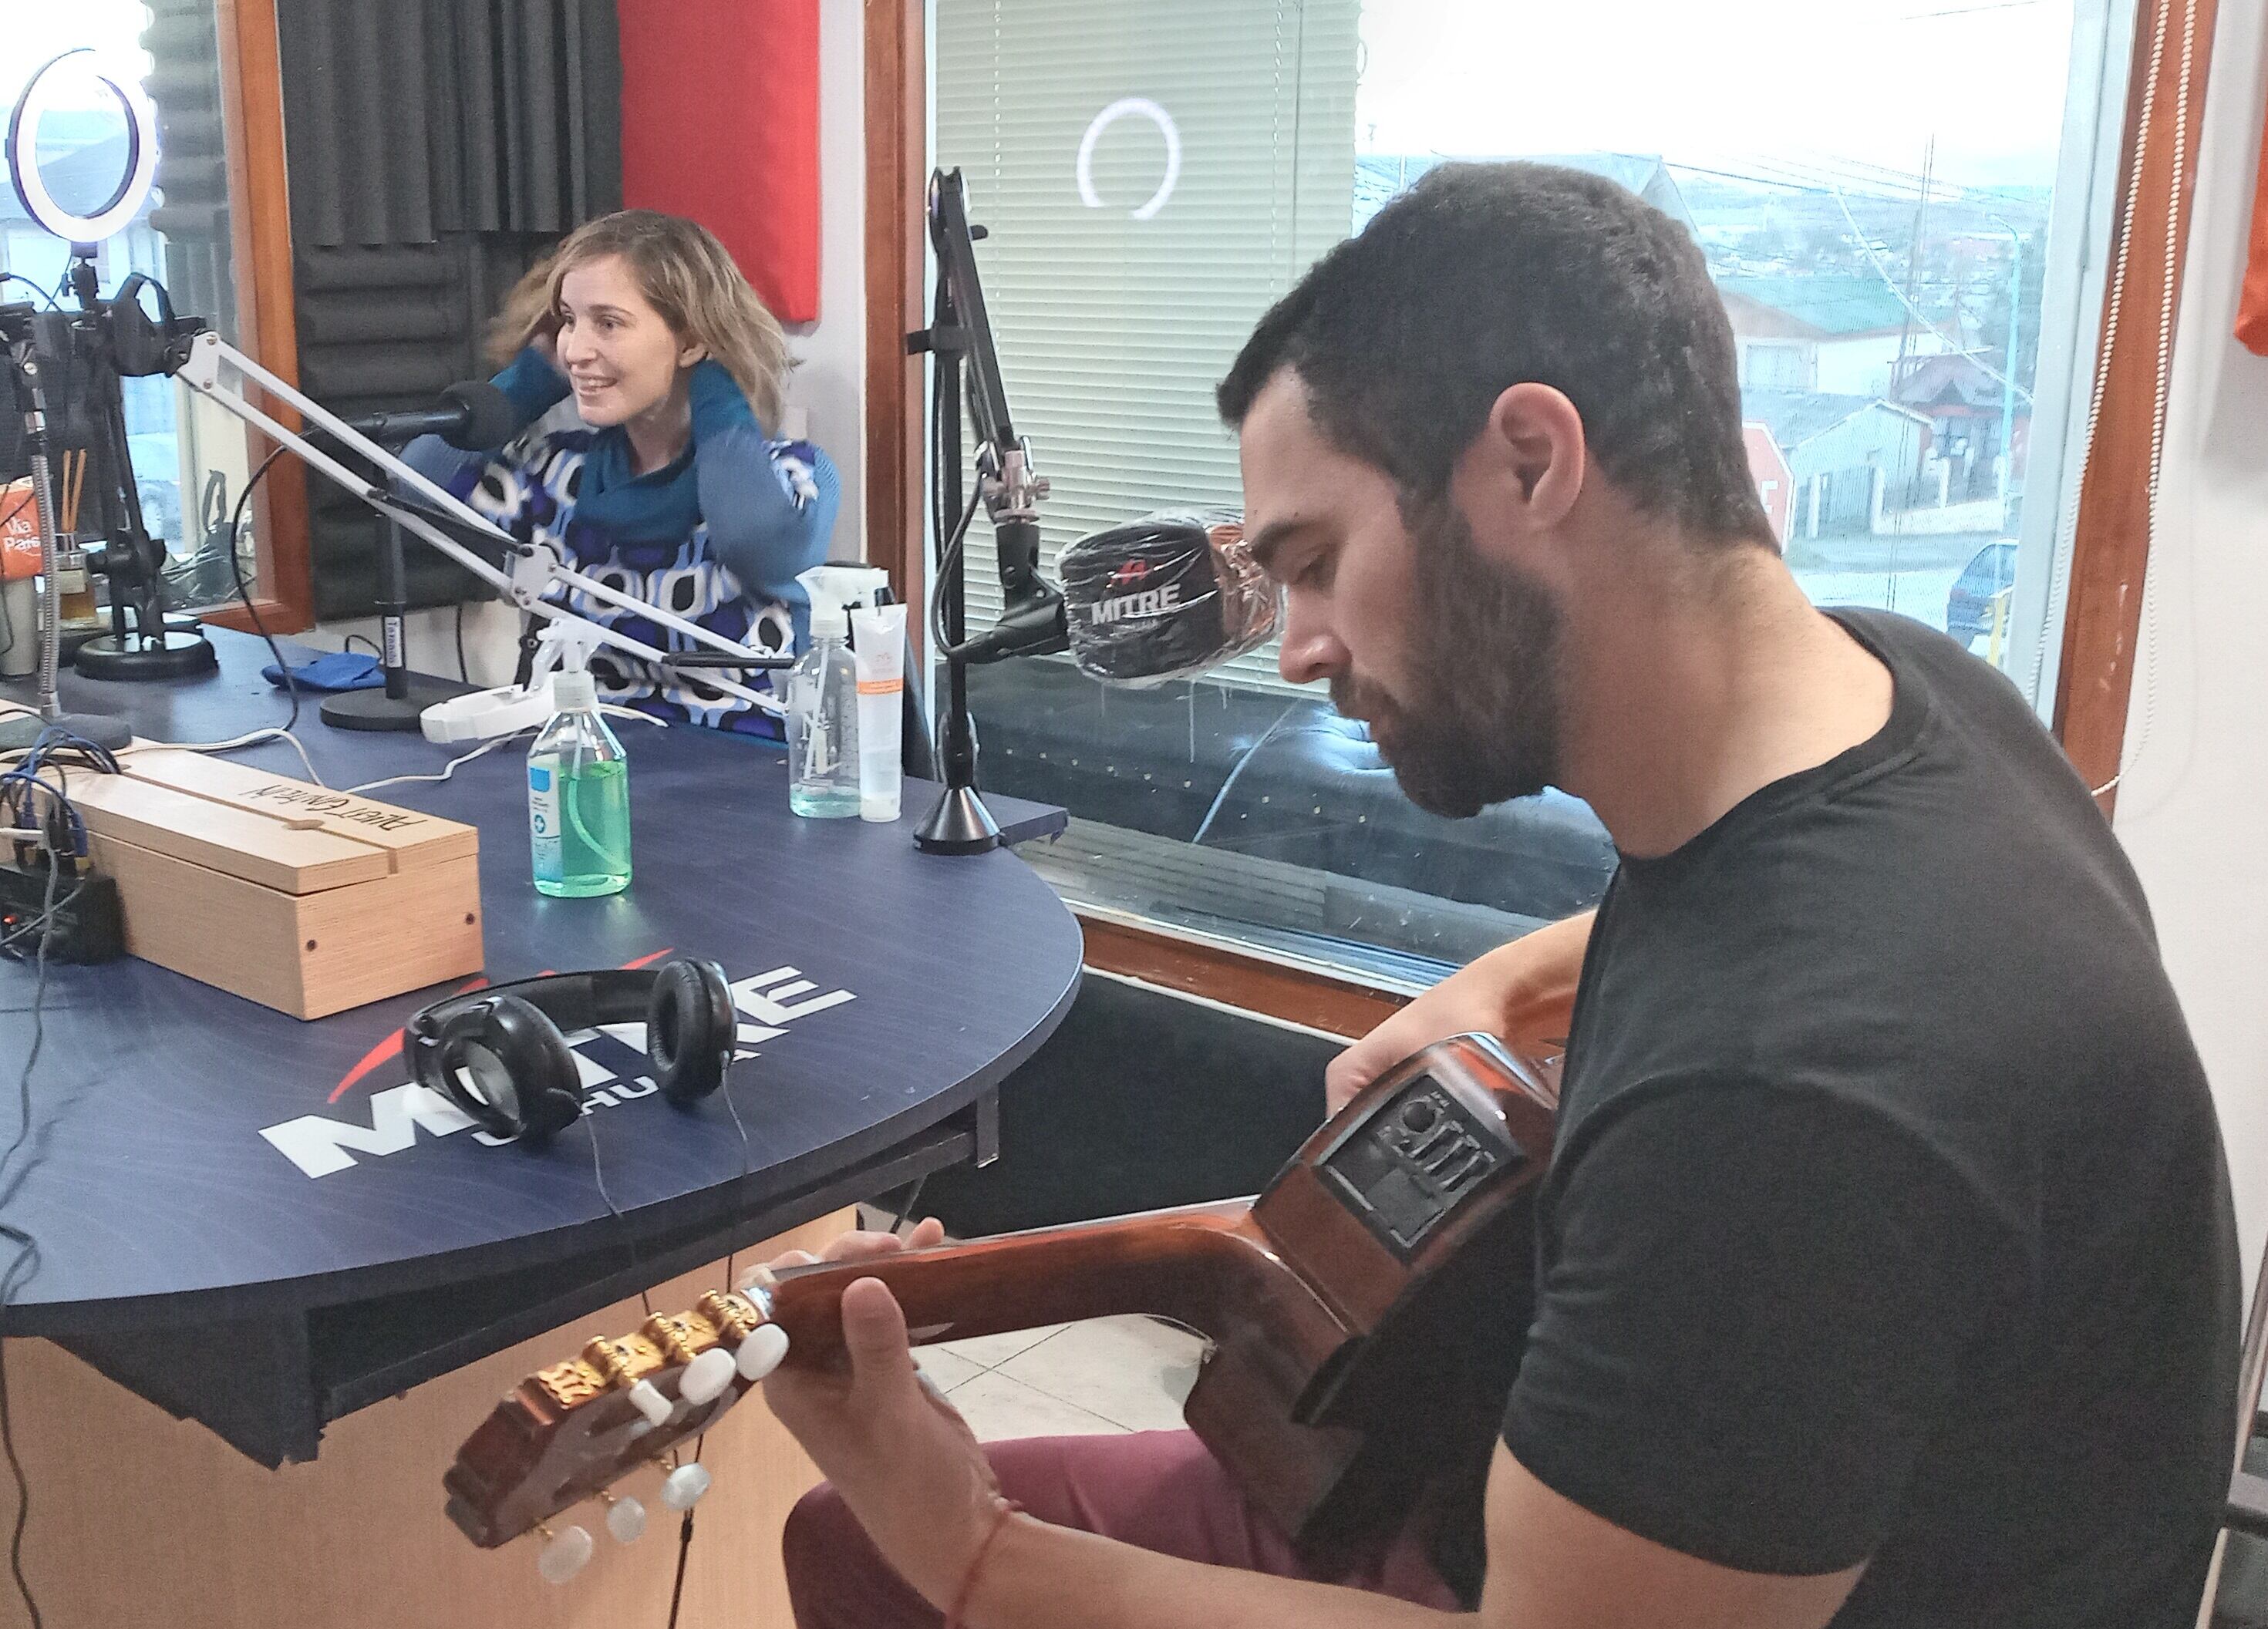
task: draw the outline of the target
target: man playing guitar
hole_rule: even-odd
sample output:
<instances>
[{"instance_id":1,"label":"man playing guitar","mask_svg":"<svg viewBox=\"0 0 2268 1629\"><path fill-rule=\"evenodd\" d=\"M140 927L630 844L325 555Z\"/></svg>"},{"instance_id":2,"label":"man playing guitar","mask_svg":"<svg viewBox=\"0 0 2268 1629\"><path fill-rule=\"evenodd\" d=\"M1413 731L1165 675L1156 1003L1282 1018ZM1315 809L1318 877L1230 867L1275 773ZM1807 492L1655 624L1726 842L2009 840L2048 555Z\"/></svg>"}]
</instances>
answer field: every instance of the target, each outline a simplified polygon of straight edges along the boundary
<instances>
[{"instance_id":1,"label":"man playing guitar","mask_svg":"<svg viewBox=\"0 0 2268 1629\"><path fill-rule=\"evenodd\" d=\"M1420 806L1454 817L1554 784L1586 799L1614 836L1623 863L1597 914L1538 931L1472 963L1344 1053L1327 1080L1333 1106L1421 1045L1464 1031L1569 1038L1556 1148L1537 1197L1536 1313L1486 1483L1484 1580L1468 1599L1433 1567L1419 1525L1354 1574L1316 1581L1186 1433L979 1445L917 1374L898 1306L878 1280L843 1293L847 1367L774 1374L768 1398L831 1480L790 1519L786 1561L802 1629L878 1629L954 1618L976 1629L1419 1626L1470 1611L1492 1629L1857 1629L1867 1625L2183 1629L2194 1620L2230 1464L2239 1297L2228 1178L2211 1102L2134 876L2083 786L2011 686L1940 635L1889 614L1815 610L1780 559L1745 462L1733 335L1697 249L1679 227L1610 182L1565 169L1513 164L1441 165L1320 262L1261 322L1219 393L1241 440L1248 537L1287 594L1284 677L1328 682ZM854 1234L838 1259L897 1247Z\"/></svg>"}]
</instances>

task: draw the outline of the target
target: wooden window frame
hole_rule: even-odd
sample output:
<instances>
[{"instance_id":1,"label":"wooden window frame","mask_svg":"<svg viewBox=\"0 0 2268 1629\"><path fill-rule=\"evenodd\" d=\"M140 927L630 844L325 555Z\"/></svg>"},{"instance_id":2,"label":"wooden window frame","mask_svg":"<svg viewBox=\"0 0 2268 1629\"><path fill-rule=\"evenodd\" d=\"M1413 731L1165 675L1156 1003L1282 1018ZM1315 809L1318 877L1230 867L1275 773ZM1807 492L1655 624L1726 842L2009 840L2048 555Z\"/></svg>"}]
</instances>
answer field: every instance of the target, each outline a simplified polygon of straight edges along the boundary
<instances>
[{"instance_id":1,"label":"wooden window frame","mask_svg":"<svg viewBox=\"0 0 2268 1629\"><path fill-rule=\"evenodd\" d=\"M298 349L276 0L214 0L240 349L289 384L298 384ZM269 470L254 499L258 548L254 606L269 633L299 632L315 624L307 488L304 466L288 454ZM254 622L240 601L200 613L205 622L250 632ZM271 448L266 437L247 429L252 468ZM278 403L272 415L288 429L298 429L298 415Z\"/></svg>"},{"instance_id":2,"label":"wooden window frame","mask_svg":"<svg viewBox=\"0 0 2268 1629\"><path fill-rule=\"evenodd\" d=\"M2080 488L2053 717L2055 733L2108 817L2113 812L2128 718L2151 536L2152 447L2158 433L2156 384L2162 357L2157 312L2179 309L2218 0L2144 0L2139 8L2119 167L2118 209L2112 232L2132 231L2119 332L2113 334L2105 312L2099 341L2109 351L2102 402ZM2146 133L2141 115L2154 40L2162 25L2166 37L2155 84L2150 87L2152 117ZM2131 223L2124 216L2139 147L2143 163ZM2177 95L2185 53L2192 57L2188 98ZM2171 257L2158 253L2170 229L2176 248ZM2187 100L2187 127L2176 130L2177 110ZM2177 144L2185 160L2178 175L2174 162ZM2172 346L2177 335L2169 324L2163 342Z\"/></svg>"},{"instance_id":3,"label":"wooden window frame","mask_svg":"<svg viewBox=\"0 0 2268 1629\"><path fill-rule=\"evenodd\" d=\"M2177 309L2217 0L2144 0L2139 10L2120 157L2117 229L2132 231L2121 330L2110 333L2105 311L2101 341L2110 349L2102 404L2080 490L2053 719L2056 736L2110 813L2125 729L2149 541L2149 469L2160 352L2156 321L2169 271ZM927 45L923 0L867 0L865 7L865 531L869 561L887 569L906 594L917 650L922 637L924 420L921 360L906 353L903 336L924 323ZM1088 965L1343 1035L1360 1035L1408 999L1401 992L1291 965L1263 954L1082 913ZM2174 168L2184 27L2193 53L2182 174ZM2141 117L2152 42L2162 18L2167 31L2146 136ZM2127 184L2139 149L2144 165L2132 224L2124 220ZM2170 213L2178 248L2170 263L2143 246L2165 243Z\"/></svg>"}]
</instances>

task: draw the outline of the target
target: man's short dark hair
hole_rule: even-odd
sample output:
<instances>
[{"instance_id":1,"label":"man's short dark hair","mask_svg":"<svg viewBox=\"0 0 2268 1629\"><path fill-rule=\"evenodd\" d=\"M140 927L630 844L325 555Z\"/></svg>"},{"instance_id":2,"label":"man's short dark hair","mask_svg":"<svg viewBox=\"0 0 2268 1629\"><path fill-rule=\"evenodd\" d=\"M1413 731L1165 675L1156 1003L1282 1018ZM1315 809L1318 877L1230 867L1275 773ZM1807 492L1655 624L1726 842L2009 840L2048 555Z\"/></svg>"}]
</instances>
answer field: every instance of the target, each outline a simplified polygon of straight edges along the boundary
<instances>
[{"instance_id":1,"label":"man's short dark hair","mask_svg":"<svg viewBox=\"0 0 2268 1629\"><path fill-rule=\"evenodd\" d=\"M1580 411L1591 458L1618 490L1642 510L1672 519L1697 539L1769 542L1771 534L1745 458L1734 347L1728 320L1697 247L1682 226L1614 181L1569 167L1511 162L1443 164L1382 209L1362 233L1334 247L1262 319L1217 393L1223 418L1240 426L1266 382L1287 366L1305 383L1316 426L1336 447L1383 468L1412 503L1438 501L1499 393L1517 382L1541 382L1560 390Z\"/></svg>"}]
</instances>

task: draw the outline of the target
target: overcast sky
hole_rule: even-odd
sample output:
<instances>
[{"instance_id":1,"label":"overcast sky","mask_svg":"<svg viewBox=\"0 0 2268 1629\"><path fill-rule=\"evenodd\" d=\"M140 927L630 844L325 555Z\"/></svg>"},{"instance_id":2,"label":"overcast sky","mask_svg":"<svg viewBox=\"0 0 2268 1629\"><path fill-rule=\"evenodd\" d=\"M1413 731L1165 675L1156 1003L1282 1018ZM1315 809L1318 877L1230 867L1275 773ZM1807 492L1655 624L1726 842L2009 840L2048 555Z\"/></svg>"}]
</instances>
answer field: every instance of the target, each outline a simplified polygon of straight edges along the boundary
<instances>
[{"instance_id":1,"label":"overcast sky","mask_svg":"<svg viewBox=\"0 0 2268 1629\"><path fill-rule=\"evenodd\" d=\"M1688 165L1764 174L1792 160L1818 175L1823 165L1854 180L1867 165L1917 173L1933 133L1938 175L1970 186L2051 183L2066 92L2073 0L1362 0L1363 59L1356 133L1359 151L1484 154L1604 150L1660 154ZM147 68L136 43L146 14L139 0L0 0L0 92L11 103L28 70L60 50L91 42Z\"/></svg>"},{"instance_id":2,"label":"overcast sky","mask_svg":"<svg viewBox=\"0 0 2268 1629\"><path fill-rule=\"evenodd\" d=\"M1760 171L1759 158L1846 160L1916 173L1934 132L1937 174L1970 186L2051 183L2068 77L2073 0L1363 0L1364 61L1358 101L1357 150L1375 152L1487 154L1602 150L1660 154L1685 164Z\"/></svg>"},{"instance_id":3,"label":"overcast sky","mask_svg":"<svg viewBox=\"0 0 2268 1629\"><path fill-rule=\"evenodd\" d=\"M120 66L137 78L150 71L150 57L139 48L138 38L149 18L142 0L0 0L0 94L11 107L31 73L55 55L83 46L93 46L103 54L107 65Z\"/></svg>"}]
</instances>

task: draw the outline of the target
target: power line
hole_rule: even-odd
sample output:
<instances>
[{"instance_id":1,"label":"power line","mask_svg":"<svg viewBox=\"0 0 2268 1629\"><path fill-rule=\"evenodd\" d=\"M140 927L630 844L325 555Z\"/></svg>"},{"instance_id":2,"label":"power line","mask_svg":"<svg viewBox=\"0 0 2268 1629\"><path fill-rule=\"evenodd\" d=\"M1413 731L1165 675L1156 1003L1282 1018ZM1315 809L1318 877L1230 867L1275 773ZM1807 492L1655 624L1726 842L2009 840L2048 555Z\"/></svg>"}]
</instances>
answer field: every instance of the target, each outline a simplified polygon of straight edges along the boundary
<instances>
[{"instance_id":1,"label":"power line","mask_svg":"<svg viewBox=\"0 0 2268 1629\"><path fill-rule=\"evenodd\" d=\"M1980 13L2021 9L2042 4L2044 0L1984 0L1981 4L1955 7L1931 11L1904 14L1890 19L1901 23L1971 15Z\"/></svg>"},{"instance_id":2,"label":"power line","mask_svg":"<svg viewBox=\"0 0 2268 1629\"><path fill-rule=\"evenodd\" d=\"M1839 188L1833 194L1860 249L1879 278L1905 308L1913 319L1944 343L1950 352L1965 356L1969 363L1994 381L2013 391L2029 406L2033 400L2032 393L1993 368L1946 334L1908 298L1881 261L1870 239L1861 231Z\"/></svg>"}]
</instances>

